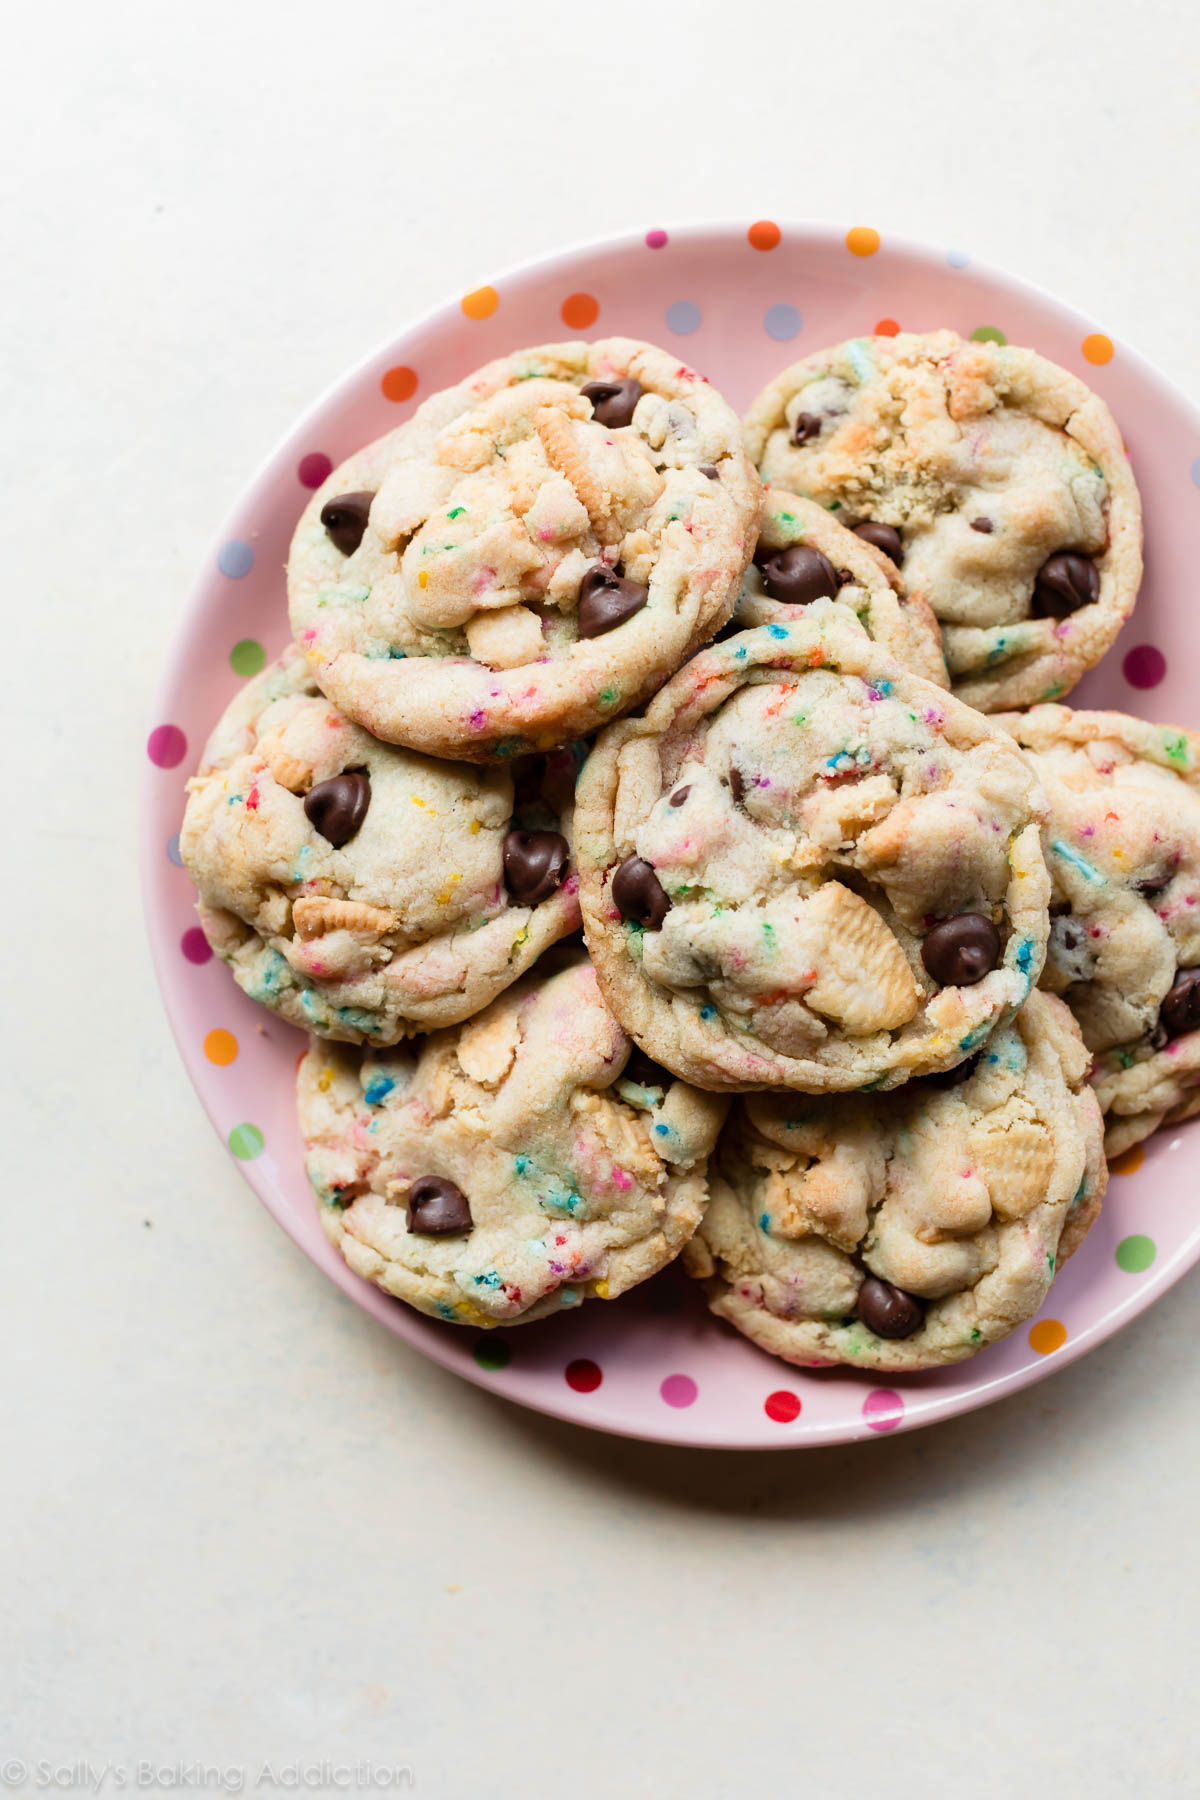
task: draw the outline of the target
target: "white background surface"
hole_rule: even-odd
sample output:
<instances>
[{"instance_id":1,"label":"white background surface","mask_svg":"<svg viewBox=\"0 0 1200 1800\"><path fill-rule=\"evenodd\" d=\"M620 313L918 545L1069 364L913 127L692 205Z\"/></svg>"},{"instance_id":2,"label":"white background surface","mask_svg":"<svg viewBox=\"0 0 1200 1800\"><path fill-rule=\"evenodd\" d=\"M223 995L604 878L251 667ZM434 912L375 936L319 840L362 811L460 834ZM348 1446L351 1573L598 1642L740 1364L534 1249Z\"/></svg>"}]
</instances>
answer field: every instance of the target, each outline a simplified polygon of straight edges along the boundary
<instances>
[{"instance_id":1,"label":"white background surface","mask_svg":"<svg viewBox=\"0 0 1200 1800\"><path fill-rule=\"evenodd\" d=\"M0 149L6 267L1 286L5 850L4 1465L0 1493L0 1754L24 1758L39 1792L37 1761L117 1760L134 1792L141 1762L243 1767L249 1793L264 1761L409 1764L418 1796L717 1800L750 1794L1167 1796L1200 1793L1194 1690L1200 1282L1194 1278L1094 1355L1016 1399L950 1425L841 1450L735 1456L622 1444L521 1414L424 1364L323 1281L255 1204L191 1094L162 1017L142 940L133 851L150 691L188 586L227 505L283 428L338 371L434 303L576 238L704 217L864 220L1010 268L1098 316L1199 399L1196 70L1200 13L1172 2L792 6L465 0L167 6L28 7L7 25Z\"/></svg>"}]
</instances>

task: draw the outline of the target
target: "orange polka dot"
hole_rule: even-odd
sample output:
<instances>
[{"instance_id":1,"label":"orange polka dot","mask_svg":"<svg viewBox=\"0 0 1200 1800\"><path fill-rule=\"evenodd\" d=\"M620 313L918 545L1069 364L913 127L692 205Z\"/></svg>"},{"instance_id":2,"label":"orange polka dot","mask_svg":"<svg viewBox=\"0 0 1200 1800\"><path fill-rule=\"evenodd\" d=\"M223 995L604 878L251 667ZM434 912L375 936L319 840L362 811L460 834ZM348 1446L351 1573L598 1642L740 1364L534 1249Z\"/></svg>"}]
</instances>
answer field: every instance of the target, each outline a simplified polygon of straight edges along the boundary
<instances>
[{"instance_id":1,"label":"orange polka dot","mask_svg":"<svg viewBox=\"0 0 1200 1800\"><path fill-rule=\"evenodd\" d=\"M597 300L591 294L580 292L569 295L564 301L561 308L561 316L565 325L572 329L586 329L594 323L598 315L599 307Z\"/></svg>"},{"instance_id":2,"label":"orange polka dot","mask_svg":"<svg viewBox=\"0 0 1200 1800\"><path fill-rule=\"evenodd\" d=\"M470 319L480 321L490 317L497 309L500 298L492 286L484 286L464 296L461 302L462 311Z\"/></svg>"},{"instance_id":3,"label":"orange polka dot","mask_svg":"<svg viewBox=\"0 0 1200 1800\"><path fill-rule=\"evenodd\" d=\"M1092 365L1102 365L1108 363L1114 355L1114 347L1110 338L1103 333L1093 333L1086 336L1081 345L1083 357Z\"/></svg>"},{"instance_id":4,"label":"orange polka dot","mask_svg":"<svg viewBox=\"0 0 1200 1800\"><path fill-rule=\"evenodd\" d=\"M1061 1348L1067 1339L1067 1330L1060 1321L1052 1319L1043 1319L1035 1323L1029 1331L1028 1340L1034 1351L1041 1355L1048 1355Z\"/></svg>"},{"instance_id":5,"label":"orange polka dot","mask_svg":"<svg viewBox=\"0 0 1200 1800\"><path fill-rule=\"evenodd\" d=\"M878 321L874 328L874 335L893 337L899 334L901 326L895 319L885 318Z\"/></svg>"},{"instance_id":6,"label":"orange polka dot","mask_svg":"<svg viewBox=\"0 0 1200 1800\"><path fill-rule=\"evenodd\" d=\"M775 222L768 220L760 220L750 226L747 233L748 241L753 248L760 251L770 251L779 244L781 236L780 228Z\"/></svg>"},{"instance_id":7,"label":"orange polka dot","mask_svg":"<svg viewBox=\"0 0 1200 1800\"><path fill-rule=\"evenodd\" d=\"M408 400L415 392L418 385L418 378L415 370L403 365L397 365L386 371L381 380L381 388L384 395L389 401L398 403Z\"/></svg>"},{"instance_id":8,"label":"orange polka dot","mask_svg":"<svg viewBox=\"0 0 1200 1800\"><path fill-rule=\"evenodd\" d=\"M880 248L880 235L873 227L855 226L848 231L845 242L848 249L857 256L864 257L872 255Z\"/></svg>"},{"instance_id":9,"label":"orange polka dot","mask_svg":"<svg viewBox=\"0 0 1200 1800\"><path fill-rule=\"evenodd\" d=\"M226 1066L234 1062L238 1054L238 1043L233 1034L224 1029L217 1028L210 1031L205 1037L203 1046L205 1054L209 1061L218 1066Z\"/></svg>"},{"instance_id":10,"label":"orange polka dot","mask_svg":"<svg viewBox=\"0 0 1200 1800\"><path fill-rule=\"evenodd\" d=\"M1137 1172L1143 1165L1145 1153L1143 1144L1138 1143L1109 1161L1109 1173L1116 1175L1128 1175Z\"/></svg>"}]
</instances>

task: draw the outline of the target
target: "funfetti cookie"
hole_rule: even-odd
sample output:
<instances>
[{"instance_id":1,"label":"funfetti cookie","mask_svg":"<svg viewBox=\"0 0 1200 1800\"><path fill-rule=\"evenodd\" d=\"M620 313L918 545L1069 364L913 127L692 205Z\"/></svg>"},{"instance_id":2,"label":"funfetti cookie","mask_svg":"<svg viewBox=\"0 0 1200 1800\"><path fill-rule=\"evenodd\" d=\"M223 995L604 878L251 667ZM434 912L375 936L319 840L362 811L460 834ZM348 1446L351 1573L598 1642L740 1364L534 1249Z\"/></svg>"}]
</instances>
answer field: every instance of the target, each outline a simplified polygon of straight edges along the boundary
<instances>
[{"instance_id":1,"label":"funfetti cookie","mask_svg":"<svg viewBox=\"0 0 1200 1800\"><path fill-rule=\"evenodd\" d=\"M1040 973L1046 943L1048 885L1037 828L1044 809L1032 772L1006 733L938 688L901 669L833 606L790 627L771 623L709 647L691 660L641 714L610 726L597 738L579 779L574 827L586 936L609 1004L645 1051L684 1078L712 1088L787 1087L817 1091L890 1086L962 1062L1021 1003Z\"/></svg>"},{"instance_id":2,"label":"funfetti cookie","mask_svg":"<svg viewBox=\"0 0 1200 1800\"><path fill-rule=\"evenodd\" d=\"M386 745L353 724L319 692L302 656L294 647L240 692L215 730L192 782L180 840L183 861L199 891L198 915L209 942L247 993L292 1023L334 1038L382 1043L461 1020L478 1011L529 968L543 950L578 927L580 918L569 840L575 761L570 749L522 769L519 795L510 769L482 770Z\"/></svg>"},{"instance_id":3,"label":"funfetti cookie","mask_svg":"<svg viewBox=\"0 0 1200 1800\"><path fill-rule=\"evenodd\" d=\"M553 974L528 976L468 1024L386 1052L355 1052L315 1041L298 1074L299 1115L309 1171L325 1229L353 1270L428 1315L475 1327L522 1323L577 1304L589 1297L613 1298L675 1257L698 1224L707 1200L706 1162L727 1108L724 1099L690 1089L637 1055L601 998L591 965L578 952Z\"/></svg>"},{"instance_id":4,"label":"funfetti cookie","mask_svg":"<svg viewBox=\"0 0 1200 1800\"><path fill-rule=\"evenodd\" d=\"M764 1349L800 1365L842 1363L879 1371L907 1372L959 1362L1003 1337L1038 1311L1057 1272L1098 1214L1107 1179L1100 1110L1086 1079L1089 1057L1066 1006L1037 992L975 1058L947 1077L915 1082L878 1098L754 1095L741 1100L724 1131L713 1167L711 1205L685 1257L689 1271L705 1281L712 1310Z\"/></svg>"},{"instance_id":5,"label":"funfetti cookie","mask_svg":"<svg viewBox=\"0 0 1200 1800\"><path fill-rule=\"evenodd\" d=\"M938 623L924 599L907 597L898 569L881 551L840 524L835 515L815 503L775 487L764 490L758 541L753 561L744 574L733 624L740 629L768 623L793 624L803 609L833 601L849 610L864 630L903 666L942 687L949 686Z\"/></svg>"},{"instance_id":6,"label":"funfetti cookie","mask_svg":"<svg viewBox=\"0 0 1200 1800\"><path fill-rule=\"evenodd\" d=\"M1166 1122L1176 1122L1200 1110L1200 735L1111 712L1084 711L1049 705L1000 719L1026 751L1043 785L1050 809L1043 839L1052 884L1051 933L1042 984L1063 996L1077 1018L1096 1062L1093 1078L1106 1117L1108 1154L1115 1156Z\"/></svg>"},{"instance_id":7,"label":"funfetti cookie","mask_svg":"<svg viewBox=\"0 0 1200 1800\"><path fill-rule=\"evenodd\" d=\"M954 693L985 712L1058 699L1103 655L1134 606L1141 575L1141 506L1118 429L1107 407L1082 381L1027 348L965 341L951 330L851 340L798 361L767 386L746 416L746 444L766 482L811 497L895 560L911 597L927 601L939 621Z\"/></svg>"},{"instance_id":8,"label":"funfetti cookie","mask_svg":"<svg viewBox=\"0 0 1200 1800\"><path fill-rule=\"evenodd\" d=\"M337 468L307 506L294 536L287 570L292 627L323 690L352 718L383 739L458 759L487 762L563 744L610 720L652 691L729 617L753 542L760 489L731 408L705 380L660 349L618 337L591 345L574 342L525 350L491 363L454 388L432 395L409 421Z\"/></svg>"}]
</instances>

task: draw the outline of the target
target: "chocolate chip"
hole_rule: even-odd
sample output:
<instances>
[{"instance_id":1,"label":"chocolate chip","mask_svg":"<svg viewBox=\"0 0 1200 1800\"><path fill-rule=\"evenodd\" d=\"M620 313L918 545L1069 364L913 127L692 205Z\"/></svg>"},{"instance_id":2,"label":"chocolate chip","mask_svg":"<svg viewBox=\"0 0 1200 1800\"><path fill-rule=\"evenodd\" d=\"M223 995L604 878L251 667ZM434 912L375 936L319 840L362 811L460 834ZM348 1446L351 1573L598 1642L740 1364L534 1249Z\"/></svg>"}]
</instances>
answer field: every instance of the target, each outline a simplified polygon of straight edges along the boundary
<instances>
[{"instance_id":1,"label":"chocolate chip","mask_svg":"<svg viewBox=\"0 0 1200 1800\"><path fill-rule=\"evenodd\" d=\"M621 577L603 565L595 565L584 574L581 584L576 619L577 631L581 638L589 639L607 633L641 610L648 601L648 586Z\"/></svg>"},{"instance_id":2,"label":"chocolate chip","mask_svg":"<svg viewBox=\"0 0 1200 1800\"><path fill-rule=\"evenodd\" d=\"M1160 1008L1159 1022L1170 1040L1200 1027L1200 967L1178 971L1175 983L1165 997Z\"/></svg>"},{"instance_id":3,"label":"chocolate chip","mask_svg":"<svg viewBox=\"0 0 1200 1800\"><path fill-rule=\"evenodd\" d=\"M374 493L366 491L355 491L338 496L328 501L321 509L320 520L335 548L348 557L358 549L366 529Z\"/></svg>"},{"instance_id":4,"label":"chocolate chip","mask_svg":"<svg viewBox=\"0 0 1200 1800\"><path fill-rule=\"evenodd\" d=\"M838 591L839 584L837 574L830 560L821 552L809 546L794 545L769 555L760 565L764 588L771 598L785 604L804 605L823 597L833 597Z\"/></svg>"},{"instance_id":5,"label":"chocolate chip","mask_svg":"<svg viewBox=\"0 0 1200 1800\"><path fill-rule=\"evenodd\" d=\"M657 1088L665 1090L675 1079L635 1044L620 1078L646 1088Z\"/></svg>"},{"instance_id":6,"label":"chocolate chip","mask_svg":"<svg viewBox=\"0 0 1200 1800\"><path fill-rule=\"evenodd\" d=\"M901 536L895 528L887 524L871 521L865 521L853 527L854 534L878 549L899 567L903 556L903 546Z\"/></svg>"},{"instance_id":7,"label":"chocolate chip","mask_svg":"<svg viewBox=\"0 0 1200 1800\"><path fill-rule=\"evenodd\" d=\"M638 401L644 391L641 383L632 377L613 381L597 381L586 384L580 392L592 403L593 418L602 425L612 428L624 427L630 424Z\"/></svg>"},{"instance_id":8,"label":"chocolate chip","mask_svg":"<svg viewBox=\"0 0 1200 1800\"><path fill-rule=\"evenodd\" d=\"M974 1073L983 1052L977 1052L974 1056L967 1058L952 1068L931 1074L922 1079L926 1085L940 1089L948 1089L962 1084Z\"/></svg>"},{"instance_id":9,"label":"chocolate chip","mask_svg":"<svg viewBox=\"0 0 1200 1800\"><path fill-rule=\"evenodd\" d=\"M361 826L370 804L371 792L369 776L363 771L345 772L315 785L304 800L304 811L317 832L335 847L340 848L354 836Z\"/></svg>"},{"instance_id":10,"label":"chocolate chip","mask_svg":"<svg viewBox=\"0 0 1200 1800\"><path fill-rule=\"evenodd\" d=\"M735 765L731 765L729 779L730 788L735 802L739 804L743 801L746 789L746 782L742 771Z\"/></svg>"},{"instance_id":11,"label":"chocolate chip","mask_svg":"<svg viewBox=\"0 0 1200 1800\"><path fill-rule=\"evenodd\" d=\"M510 897L519 904L535 905L546 898L560 886L566 874L569 860L569 846L564 836L551 831L531 831L516 829L506 835L503 850L504 878Z\"/></svg>"},{"instance_id":12,"label":"chocolate chip","mask_svg":"<svg viewBox=\"0 0 1200 1800\"><path fill-rule=\"evenodd\" d=\"M700 466L699 472L711 480L715 480L719 479L719 471L716 466L710 465Z\"/></svg>"},{"instance_id":13,"label":"chocolate chip","mask_svg":"<svg viewBox=\"0 0 1200 1800\"><path fill-rule=\"evenodd\" d=\"M647 929L658 929L672 905L652 866L640 857L630 856L617 868L612 881L612 897L622 917L640 924Z\"/></svg>"},{"instance_id":14,"label":"chocolate chip","mask_svg":"<svg viewBox=\"0 0 1200 1800\"><path fill-rule=\"evenodd\" d=\"M408 1191L407 1206L407 1225L410 1232L426 1235L447 1235L463 1233L472 1229L473 1219L467 1199L455 1182L437 1176L424 1176L413 1182Z\"/></svg>"},{"instance_id":15,"label":"chocolate chip","mask_svg":"<svg viewBox=\"0 0 1200 1800\"><path fill-rule=\"evenodd\" d=\"M999 960L1001 948L999 935L993 923L981 913L965 913L942 920L927 933L922 946L922 961L929 975L942 986L963 986L975 984L994 968Z\"/></svg>"},{"instance_id":16,"label":"chocolate chip","mask_svg":"<svg viewBox=\"0 0 1200 1800\"><path fill-rule=\"evenodd\" d=\"M686 800L691 790L691 784L686 784L671 794L669 801L669 805L674 808L682 805Z\"/></svg>"},{"instance_id":17,"label":"chocolate chip","mask_svg":"<svg viewBox=\"0 0 1200 1800\"><path fill-rule=\"evenodd\" d=\"M857 1318L875 1335L889 1339L907 1338L923 1323L924 1309L918 1300L903 1290L875 1276L868 1276L860 1288L856 1303Z\"/></svg>"},{"instance_id":18,"label":"chocolate chip","mask_svg":"<svg viewBox=\"0 0 1200 1800\"><path fill-rule=\"evenodd\" d=\"M978 533L990 535L994 529L993 521L984 516L980 516L970 521L970 528Z\"/></svg>"},{"instance_id":19,"label":"chocolate chip","mask_svg":"<svg viewBox=\"0 0 1200 1800\"><path fill-rule=\"evenodd\" d=\"M1098 599L1100 586L1099 574L1091 559L1081 554L1067 551L1054 554L1044 562L1037 574L1030 612L1035 617L1063 618Z\"/></svg>"},{"instance_id":20,"label":"chocolate chip","mask_svg":"<svg viewBox=\"0 0 1200 1800\"><path fill-rule=\"evenodd\" d=\"M823 421L821 416L812 412L802 411L795 418L792 433L792 443L798 447L802 446L821 433Z\"/></svg>"},{"instance_id":21,"label":"chocolate chip","mask_svg":"<svg viewBox=\"0 0 1200 1800\"><path fill-rule=\"evenodd\" d=\"M1174 871L1172 870L1155 877L1145 878L1137 881L1133 884L1135 891L1147 899L1156 897L1163 892L1173 879Z\"/></svg>"}]
</instances>

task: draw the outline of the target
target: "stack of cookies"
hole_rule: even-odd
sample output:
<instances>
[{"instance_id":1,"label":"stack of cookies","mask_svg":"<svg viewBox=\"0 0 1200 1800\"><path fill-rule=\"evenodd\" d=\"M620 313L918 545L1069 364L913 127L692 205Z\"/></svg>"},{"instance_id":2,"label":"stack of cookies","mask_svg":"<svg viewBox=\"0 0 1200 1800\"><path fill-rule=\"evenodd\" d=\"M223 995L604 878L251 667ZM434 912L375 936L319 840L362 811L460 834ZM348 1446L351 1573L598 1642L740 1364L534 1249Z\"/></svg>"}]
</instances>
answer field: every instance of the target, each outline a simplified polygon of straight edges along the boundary
<instances>
[{"instance_id":1,"label":"stack of cookies","mask_svg":"<svg viewBox=\"0 0 1200 1800\"><path fill-rule=\"evenodd\" d=\"M528 349L487 365L335 471L299 519L287 568L293 645L228 707L193 778L181 842L206 937L248 995L312 1034L299 1074L300 1126L324 1227L354 1270L427 1314L473 1327L513 1324L623 1292L681 1254L715 1311L764 1348L796 1363L914 1370L965 1359L1030 1317L1100 1209L1110 1154L1200 1107L1200 738L1057 703L1109 646L1134 605L1141 573L1141 506L1112 416L1083 383L1030 351L937 333L851 341L793 365L766 388L743 423L705 380L656 347L622 338Z\"/></svg>"}]
</instances>

